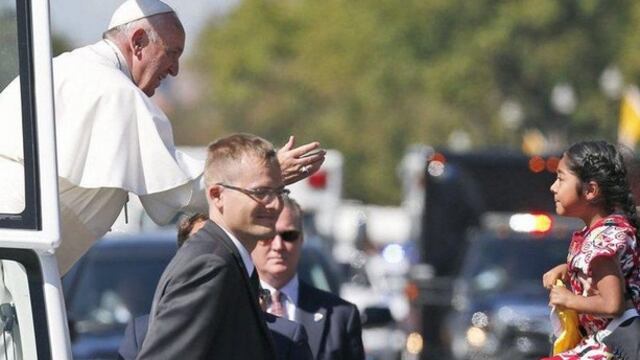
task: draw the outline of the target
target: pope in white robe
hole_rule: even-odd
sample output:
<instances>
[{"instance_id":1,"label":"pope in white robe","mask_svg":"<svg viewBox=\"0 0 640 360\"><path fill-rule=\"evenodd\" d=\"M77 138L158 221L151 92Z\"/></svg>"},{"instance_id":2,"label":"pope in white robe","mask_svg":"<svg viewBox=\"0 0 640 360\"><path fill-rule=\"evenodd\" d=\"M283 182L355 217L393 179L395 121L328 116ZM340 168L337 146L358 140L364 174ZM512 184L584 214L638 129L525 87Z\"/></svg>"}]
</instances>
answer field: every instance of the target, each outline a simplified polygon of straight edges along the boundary
<instances>
[{"instance_id":1,"label":"pope in white robe","mask_svg":"<svg viewBox=\"0 0 640 360\"><path fill-rule=\"evenodd\" d=\"M107 39L62 55L53 60L55 108L62 231L62 242L56 254L62 275L90 246L110 229L127 200L127 191L137 194L150 217L156 222L162 224L172 219L179 210L206 212L207 207L202 179L203 163L177 151L174 146L171 124L162 111L132 81L130 73L119 49ZM3 115L0 125L0 173L5 174L0 181L0 213L20 213L24 207L24 187L22 162L21 105L19 98L20 85L17 78L0 95L0 111Z\"/></svg>"},{"instance_id":2,"label":"pope in white robe","mask_svg":"<svg viewBox=\"0 0 640 360\"><path fill-rule=\"evenodd\" d=\"M109 37L96 43L61 55L53 59L53 74L62 240L56 254L61 274L65 274L96 240L108 232L127 200L128 192L138 195L148 215L158 224L168 223L179 212L207 212L203 175L204 163L175 150L171 124L165 115L149 97L165 76L178 74L178 61L184 45L184 31L174 10L160 0L126 0L113 14L108 30L121 29L127 35L111 42ZM0 214L17 214L23 211L25 202L20 84L16 77L0 94ZM293 149L293 137L278 154L286 184L306 178L318 169L324 160L324 151L319 151L310 156L304 155L319 148L317 141ZM162 16L171 21L147 28L147 38L132 26L153 16ZM156 32L164 25L164 33L168 38L162 40Z\"/></svg>"}]
</instances>

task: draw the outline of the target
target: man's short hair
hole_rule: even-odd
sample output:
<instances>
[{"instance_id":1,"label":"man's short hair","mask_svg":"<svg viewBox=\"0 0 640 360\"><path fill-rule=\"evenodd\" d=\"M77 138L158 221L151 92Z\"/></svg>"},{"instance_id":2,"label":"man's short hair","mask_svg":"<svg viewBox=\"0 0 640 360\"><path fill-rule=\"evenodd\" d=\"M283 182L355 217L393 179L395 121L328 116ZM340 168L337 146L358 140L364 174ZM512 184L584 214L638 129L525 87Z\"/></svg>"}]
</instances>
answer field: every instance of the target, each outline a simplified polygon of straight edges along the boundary
<instances>
[{"instance_id":1,"label":"man's short hair","mask_svg":"<svg viewBox=\"0 0 640 360\"><path fill-rule=\"evenodd\" d=\"M195 224L199 222L207 221L208 217L201 213L197 213L188 217L184 217L177 223L177 241L178 247L181 247L184 243L190 236Z\"/></svg>"},{"instance_id":2,"label":"man's short hair","mask_svg":"<svg viewBox=\"0 0 640 360\"><path fill-rule=\"evenodd\" d=\"M297 222L296 227L297 225L298 230L302 231L303 227L303 212L301 207L297 201L289 196L283 197L283 202L284 208L288 208L292 212L294 217L296 218Z\"/></svg>"},{"instance_id":3,"label":"man's short hair","mask_svg":"<svg viewBox=\"0 0 640 360\"><path fill-rule=\"evenodd\" d=\"M276 151L271 143L260 137L249 134L239 133L222 138L215 141L208 146L207 157L205 165L204 178L206 186L210 186L216 183L231 181L240 162L247 157L261 161L265 164L274 164L279 167Z\"/></svg>"}]
</instances>

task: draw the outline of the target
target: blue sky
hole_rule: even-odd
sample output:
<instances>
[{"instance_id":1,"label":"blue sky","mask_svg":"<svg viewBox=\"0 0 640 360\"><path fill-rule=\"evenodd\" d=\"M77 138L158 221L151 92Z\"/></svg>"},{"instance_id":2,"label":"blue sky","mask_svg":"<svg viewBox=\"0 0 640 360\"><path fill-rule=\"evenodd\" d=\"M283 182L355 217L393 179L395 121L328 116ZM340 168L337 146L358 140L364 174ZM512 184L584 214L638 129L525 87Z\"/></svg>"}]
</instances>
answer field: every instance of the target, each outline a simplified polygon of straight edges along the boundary
<instances>
[{"instance_id":1,"label":"blue sky","mask_svg":"<svg viewBox=\"0 0 640 360\"><path fill-rule=\"evenodd\" d=\"M105 29L113 12L124 0L50 0L51 23L52 31L62 35L70 41L74 47L90 44L98 40ZM165 0L165 2L174 8L182 20L187 32L186 46L185 53L190 53L200 30L205 22L213 16L222 15L235 4L239 1L237 0Z\"/></svg>"}]
</instances>

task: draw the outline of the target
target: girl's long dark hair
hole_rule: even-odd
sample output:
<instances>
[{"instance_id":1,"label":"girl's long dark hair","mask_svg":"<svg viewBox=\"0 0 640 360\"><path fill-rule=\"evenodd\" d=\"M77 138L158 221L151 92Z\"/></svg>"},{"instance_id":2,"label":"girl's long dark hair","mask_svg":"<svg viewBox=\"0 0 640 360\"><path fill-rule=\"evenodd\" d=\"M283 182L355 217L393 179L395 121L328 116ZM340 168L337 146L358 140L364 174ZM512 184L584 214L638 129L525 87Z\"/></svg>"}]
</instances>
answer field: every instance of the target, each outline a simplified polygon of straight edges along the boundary
<instances>
[{"instance_id":1,"label":"girl's long dark hair","mask_svg":"<svg viewBox=\"0 0 640 360\"><path fill-rule=\"evenodd\" d=\"M607 212L612 213L617 210L622 210L630 222L636 229L636 238L640 237L639 221L634 199L628 182L627 171L623 157L616 147L604 141L585 141L574 144L564 153L569 169L584 183L594 181L599 185L602 196L601 201Z\"/></svg>"}]
</instances>

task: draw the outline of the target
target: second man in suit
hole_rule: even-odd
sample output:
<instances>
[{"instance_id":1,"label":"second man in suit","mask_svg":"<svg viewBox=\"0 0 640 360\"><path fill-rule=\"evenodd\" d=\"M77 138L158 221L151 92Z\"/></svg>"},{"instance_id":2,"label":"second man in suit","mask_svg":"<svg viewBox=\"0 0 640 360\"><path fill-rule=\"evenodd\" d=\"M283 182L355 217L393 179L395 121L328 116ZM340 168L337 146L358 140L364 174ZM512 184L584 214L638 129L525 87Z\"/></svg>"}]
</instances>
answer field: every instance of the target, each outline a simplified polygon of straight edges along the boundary
<instances>
[{"instance_id":1,"label":"second man in suit","mask_svg":"<svg viewBox=\"0 0 640 360\"><path fill-rule=\"evenodd\" d=\"M272 295L266 311L299 322L305 327L308 335L311 349L315 359L338 360L343 359L356 360L365 359L361 334L361 324L358 310L356 306L331 293L315 288L299 280L296 272L303 242L301 207L292 199L284 197L284 208L277 221L275 236L259 240L252 253L252 257L259 274L263 288L268 289Z\"/></svg>"}]
</instances>

